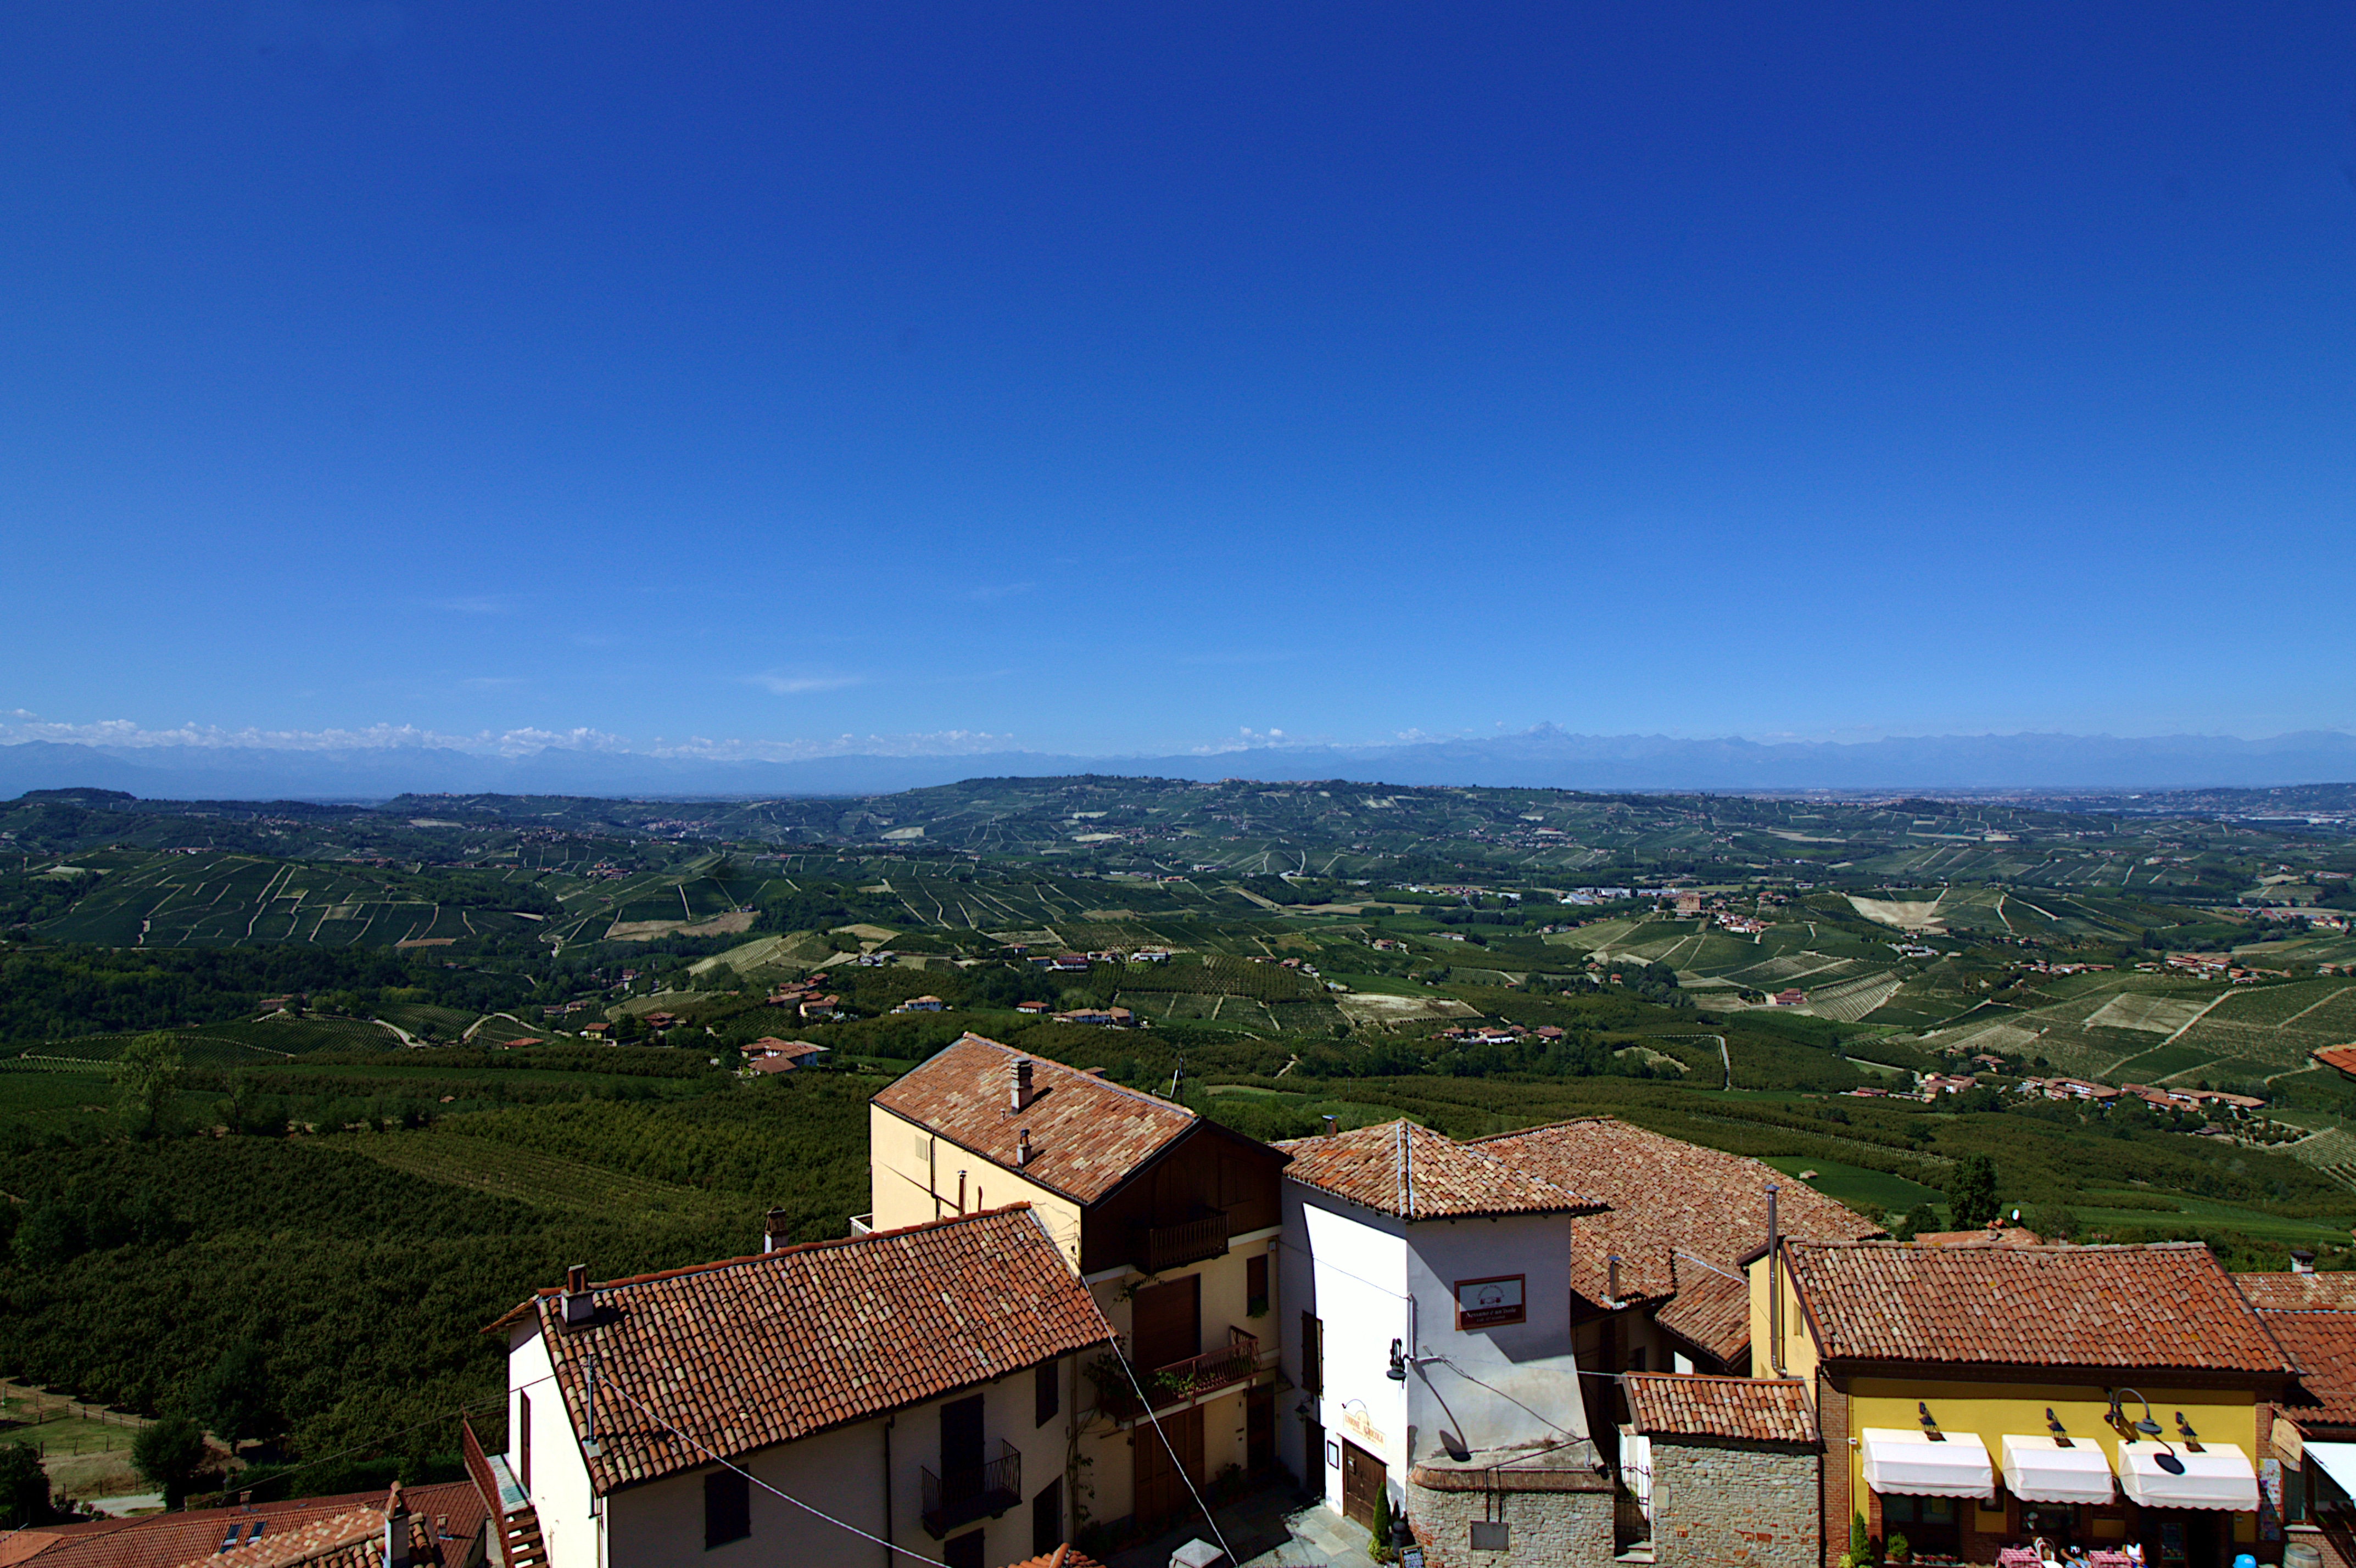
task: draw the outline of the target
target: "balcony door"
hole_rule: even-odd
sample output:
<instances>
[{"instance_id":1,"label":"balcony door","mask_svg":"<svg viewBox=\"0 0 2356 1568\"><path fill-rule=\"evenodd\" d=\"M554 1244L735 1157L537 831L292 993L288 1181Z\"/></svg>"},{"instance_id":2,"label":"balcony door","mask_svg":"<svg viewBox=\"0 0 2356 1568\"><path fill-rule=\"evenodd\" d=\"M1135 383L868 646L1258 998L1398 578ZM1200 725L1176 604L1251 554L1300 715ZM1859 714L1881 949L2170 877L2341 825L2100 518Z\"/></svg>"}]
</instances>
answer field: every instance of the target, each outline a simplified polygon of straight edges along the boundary
<instances>
[{"instance_id":1,"label":"balcony door","mask_svg":"<svg viewBox=\"0 0 2356 1568\"><path fill-rule=\"evenodd\" d=\"M1132 1360L1141 1378L1156 1369L1195 1357L1202 1350L1201 1280L1198 1274L1137 1291L1132 1300Z\"/></svg>"},{"instance_id":2,"label":"balcony door","mask_svg":"<svg viewBox=\"0 0 2356 1568\"><path fill-rule=\"evenodd\" d=\"M942 1404L939 1408L940 1428L940 1458L943 1501L954 1505L980 1495L983 1466L983 1396L977 1395Z\"/></svg>"}]
</instances>

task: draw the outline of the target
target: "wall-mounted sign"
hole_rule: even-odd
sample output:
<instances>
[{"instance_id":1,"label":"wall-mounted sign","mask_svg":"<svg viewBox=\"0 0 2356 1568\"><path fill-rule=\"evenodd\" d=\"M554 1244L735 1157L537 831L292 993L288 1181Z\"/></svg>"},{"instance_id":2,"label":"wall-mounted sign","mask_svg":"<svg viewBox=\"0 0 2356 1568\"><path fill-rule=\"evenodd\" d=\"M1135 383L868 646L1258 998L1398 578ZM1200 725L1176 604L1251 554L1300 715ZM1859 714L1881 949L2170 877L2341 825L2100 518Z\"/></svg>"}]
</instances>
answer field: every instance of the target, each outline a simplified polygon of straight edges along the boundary
<instances>
[{"instance_id":1,"label":"wall-mounted sign","mask_svg":"<svg viewBox=\"0 0 2356 1568\"><path fill-rule=\"evenodd\" d=\"M1364 1406L1344 1410L1341 1425L1365 1441L1369 1447L1379 1449L1385 1443L1384 1433L1373 1426Z\"/></svg>"},{"instance_id":2,"label":"wall-mounted sign","mask_svg":"<svg viewBox=\"0 0 2356 1568\"><path fill-rule=\"evenodd\" d=\"M1521 1275L1458 1281L1455 1285L1457 1328L1468 1329L1526 1322L1525 1277Z\"/></svg>"},{"instance_id":3,"label":"wall-mounted sign","mask_svg":"<svg viewBox=\"0 0 2356 1568\"><path fill-rule=\"evenodd\" d=\"M1341 1464L1341 1455L1339 1442L1329 1440L1325 1445L1325 1463L1328 1468L1339 1468Z\"/></svg>"}]
</instances>

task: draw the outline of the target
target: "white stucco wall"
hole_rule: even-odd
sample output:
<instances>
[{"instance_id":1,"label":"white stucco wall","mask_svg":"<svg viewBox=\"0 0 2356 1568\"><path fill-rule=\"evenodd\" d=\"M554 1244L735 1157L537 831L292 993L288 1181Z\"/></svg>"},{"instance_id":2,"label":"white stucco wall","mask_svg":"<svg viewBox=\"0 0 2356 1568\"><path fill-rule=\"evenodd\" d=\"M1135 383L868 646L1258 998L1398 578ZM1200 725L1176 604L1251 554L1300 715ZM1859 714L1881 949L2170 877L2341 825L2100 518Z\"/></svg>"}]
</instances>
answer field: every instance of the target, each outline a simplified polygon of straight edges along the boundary
<instances>
[{"instance_id":1,"label":"white stucco wall","mask_svg":"<svg viewBox=\"0 0 2356 1568\"><path fill-rule=\"evenodd\" d=\"M1387 1377L1390 1342L1407 1337L1407 1245L1402 1222L1287 1180L1283 1185L1284 1223L1280 1288L1284 1307L1281 1331L1285 1372L1296 1391L1307 1387L1301 1361L1300 1314L1309 1312L1323 1322L1323 1395L1312 1400L1329 1443L1349 1440L1384 1463L1396 1489L1408 1464L1407 1388ZM1302 1455L1298 1398L1278 1409L1278 1453L1312 1491L1322 1490L1331 1507L1341 1507L1341 1470L1325 1465L1323 1454Z\"/></svg>"},{"instance_id":2,"label":"white stucco wall","mask_svg":"<svg viewBox=\"0 0 2356 1568\"><path fill-rule=\"evenodd\" d=\"M557 1386L551 1381L552 1366L536 1319L510 1330L508 1463L520 1482L523 1477L521 1395L529 1395L530 1409L530 1493L548 1552L550 1568L604 1568L595 1507L585 1463Z\"/></svg>"},{"instance_id":3,"label":"white stucco wall","mask_svg":"<svg viewBox=\"0 0 2356 1568\"><path fill-rule=\"evenodd\" d=\"M1408 1227L1408 1276L1415 1301L1417 1365L1409 1369L1409 1414L1416 1439L1415 1459L1442 1450L1440 1430L1452 1431L1472 1450L1588 1435L1569 1317L1569 1221L1559 1215L1420 1221ZM1510 1275L1524 1275L1526 1322L1462 1330L1456 1327L1455 1282Z\"/></svg>"},{"instance_id":4,"label":"white stucco wall","mask_svg":"<svg viewBox=\"0 0 2356 1568\"><path fill-rule=\"evenodd\" d=\"M886 1563L883 1550L755 1486L751 1493L751 1535L707 1552L704 1546L703 1479L710 1465L617 1491L593 1507L586 1466L552 1382L546 1350L535 1328L510 1339L510 1433L516 1432L516 1391L531 1382L533 1427L532 1494L553 1568L747 1568L777 1562ZM1023 1497L1002 1518L967 1524L950 1535L985 1530L985 1562L997 1563L1032 1556L1032 1501L1053 1481L1065 1476L1074 1405L1076 1357L1058 1363L1059 1411L1045 1424L1036 1424L1034 1376L1027 1370L948 1398L984 1397L984 1455L994 1457L1002 1440L1023 1453ZM756 1479L877 1535L885 1535L884 1482L885 1418L878 1418L755 1452L737 1461ZM891 1428L891 1539L931 1558L943 1547L923 1530L921 1469L940 1470L938 1400L897 1412ZM1064 1520L1069 1531L1071 1488L1065 1487ZM519 1451L511 1439L509 1462L519 1467Z\"/></svg>"}]
</instances>

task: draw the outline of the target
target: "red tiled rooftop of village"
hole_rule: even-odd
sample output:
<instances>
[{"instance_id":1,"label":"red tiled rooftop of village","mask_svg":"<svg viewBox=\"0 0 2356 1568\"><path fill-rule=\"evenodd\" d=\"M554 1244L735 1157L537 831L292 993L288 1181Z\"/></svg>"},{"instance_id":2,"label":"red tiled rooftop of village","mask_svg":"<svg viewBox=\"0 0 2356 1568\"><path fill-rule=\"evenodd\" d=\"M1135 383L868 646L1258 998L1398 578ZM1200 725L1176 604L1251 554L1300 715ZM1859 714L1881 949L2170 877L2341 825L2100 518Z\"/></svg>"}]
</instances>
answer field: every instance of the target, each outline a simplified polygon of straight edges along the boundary
<instances>
[{"instance_id":1,"label":"red tiled rooftop of village","mask_svg":"<svg viewBox=\"0 0 2356 1568\"><path fill-rule=\"evenodd\" d=\"M1796 1381L1670 1373L1629 1373L1622 1380L1635 1429L1640 1434L1812 1444L1818 1440L1816 1423L1803 1384Z\"/></svg>"},{"instance_id":2,"label":"red tiled rooftop of village","mask_svg":"<svg viewBox=\"0 0 2356 1568\"><path fill-rule=\"evenodd\" d=\"M1583 1213L1601 1207L1601 1203L1517 1168L1487 1152L1403 1120L1347 1132L1277 1143L1275 1147L1293 1157L1286 1177L1378 1211L1412 1219L1454 1218L1523 1213Z\"/></svg>"}]
</instances>

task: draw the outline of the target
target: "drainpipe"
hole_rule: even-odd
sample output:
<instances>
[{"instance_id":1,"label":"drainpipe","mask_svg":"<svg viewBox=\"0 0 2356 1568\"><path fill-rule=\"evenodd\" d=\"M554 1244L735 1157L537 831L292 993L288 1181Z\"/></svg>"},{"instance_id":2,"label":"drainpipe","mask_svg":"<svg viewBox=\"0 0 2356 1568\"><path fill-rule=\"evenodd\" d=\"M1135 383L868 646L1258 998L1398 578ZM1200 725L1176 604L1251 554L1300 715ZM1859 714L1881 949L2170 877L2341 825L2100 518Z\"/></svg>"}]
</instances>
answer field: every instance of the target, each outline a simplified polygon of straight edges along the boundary
<instances>
[{"instance_id":1,"label":"drainpipe","mask_svg":"<svg viewBox=\"0 0 2356 1568\"><path fill-rule=\"evenodd\" d=\"M1783 1373L1783 1346L1778 1213L1779 1185L1771 1181L1766 1186L1768 1225L1768 1281L1770 1288L1769 1318L1769 1369L1779 1377Z\"/></svg>"}]
</instances>

